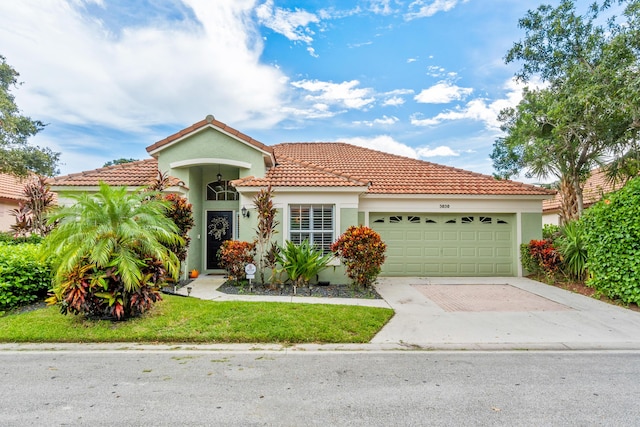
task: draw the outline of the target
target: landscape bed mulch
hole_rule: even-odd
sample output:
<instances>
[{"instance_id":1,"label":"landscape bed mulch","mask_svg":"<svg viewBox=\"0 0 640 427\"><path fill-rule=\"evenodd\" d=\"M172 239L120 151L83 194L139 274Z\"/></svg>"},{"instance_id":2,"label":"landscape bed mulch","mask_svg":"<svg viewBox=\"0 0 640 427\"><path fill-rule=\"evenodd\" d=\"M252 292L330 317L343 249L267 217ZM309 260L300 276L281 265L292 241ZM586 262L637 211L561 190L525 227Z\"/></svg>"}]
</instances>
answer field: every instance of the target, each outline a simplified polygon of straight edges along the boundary
<instances>
[{"instance_id":1,"label":"landscape bed mulch","mask_svg":"<svg viewBox=\"0 0 640 427\"><path fill-rule=\"evenodd\" d=\"M249 284L239 285L234 282L228 281L221 286L216 290L225 293L239 295L289 296L308 297L341 298L383 299L373 288L368 288L364 289L350 285L343 284L313 285L302 287L298 287L295 296L293 286L289 285L273 285L253 284L250 289Z\"/></svg>"}]
</instances>

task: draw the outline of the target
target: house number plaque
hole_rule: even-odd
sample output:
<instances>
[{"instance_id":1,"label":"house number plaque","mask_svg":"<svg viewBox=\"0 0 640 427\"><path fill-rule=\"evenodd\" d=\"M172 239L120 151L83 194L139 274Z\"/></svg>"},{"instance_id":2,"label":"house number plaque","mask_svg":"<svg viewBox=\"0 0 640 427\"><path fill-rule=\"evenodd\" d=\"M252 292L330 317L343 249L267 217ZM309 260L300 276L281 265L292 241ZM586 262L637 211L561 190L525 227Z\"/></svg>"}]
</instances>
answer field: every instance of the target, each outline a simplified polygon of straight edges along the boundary
<instances>
[{"instance_id":1,"label":"house number plaque","mask_svg":"<svg viewBox=\"0 0 640 427\"><path fill-rule=\"evenodd\" d=\"M250 280L255 278L255 276L256 270L257 270L255 265L251 263L250 263L245 266L245 271L247 279L249 279Z\"/></svg>"}]
</instances>

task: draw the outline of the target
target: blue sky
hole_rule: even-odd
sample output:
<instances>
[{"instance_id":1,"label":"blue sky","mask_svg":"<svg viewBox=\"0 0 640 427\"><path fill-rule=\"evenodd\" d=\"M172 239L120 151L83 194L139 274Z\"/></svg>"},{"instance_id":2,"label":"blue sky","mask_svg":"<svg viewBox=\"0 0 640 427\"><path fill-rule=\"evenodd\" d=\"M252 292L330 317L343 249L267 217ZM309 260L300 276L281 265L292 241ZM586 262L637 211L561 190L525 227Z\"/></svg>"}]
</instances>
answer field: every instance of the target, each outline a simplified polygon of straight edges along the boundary
<instances>
[{"instance_id":1,"label":"blue sky","mask_svg":"<svg viewBox=\"0 0 640 427\"><path fill-rule=\"evenodd\" d=\"M490 157L493 142L500 134L496 115L502 108L518 104L522 87L512 80L518 64L505 65L503 59L510 46L524 35L517 27L518 19L541 3L517 0L364 0L360 1L208 0L24 0L0 2L0 52L19 73L24 84L13 92L23 113L50 124L32 142L62 152L62 174L100 167L107 161L119 157L148 158L145 147L210 115L268 145L296 141L341 141L487 174L493 173Z\"/></svg>"}]
</instances>

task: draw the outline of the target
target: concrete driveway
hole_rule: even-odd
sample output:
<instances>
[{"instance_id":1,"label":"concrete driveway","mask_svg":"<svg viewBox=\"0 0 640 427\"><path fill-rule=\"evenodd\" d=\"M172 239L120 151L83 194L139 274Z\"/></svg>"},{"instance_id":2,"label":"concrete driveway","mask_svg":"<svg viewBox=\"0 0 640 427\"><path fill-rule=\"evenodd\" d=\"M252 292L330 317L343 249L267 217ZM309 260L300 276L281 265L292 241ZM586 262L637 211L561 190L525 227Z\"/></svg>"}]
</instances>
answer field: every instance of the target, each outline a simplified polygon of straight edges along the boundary
<instances>
[{"instance_id":1,"label":"concrete driveway","mask_svg":"<svg viewBox=\"0 0 640 427\"><path fill-rule=\"evenodd\" d=\"M524 278L497 277L486 278L392 278L379 278L377 289L380 294L396 313L389 323L373 338L372 343L382 345L401 345L409 348L466 349L640 349L640 313L612 305L587 297Z\"/></svg>"}]
</instances>

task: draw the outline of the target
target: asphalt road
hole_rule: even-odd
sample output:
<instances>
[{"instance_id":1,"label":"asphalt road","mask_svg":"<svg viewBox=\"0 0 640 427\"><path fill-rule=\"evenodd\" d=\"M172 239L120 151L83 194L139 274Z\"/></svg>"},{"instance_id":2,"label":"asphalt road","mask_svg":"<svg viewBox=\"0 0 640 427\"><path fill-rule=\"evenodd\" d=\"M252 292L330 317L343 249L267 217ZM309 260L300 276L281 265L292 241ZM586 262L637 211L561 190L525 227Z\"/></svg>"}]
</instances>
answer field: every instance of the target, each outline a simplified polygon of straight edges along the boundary
<instances>
[{"instance_id":1,"label":"asphalt road","mask_svg":"<svg viewBox=\"0 0 640 427\"><path fill-rule=\"evenodd\" d=\"M436 352L306 352L130 351L1 351L0 356L0 426L52 425L118 425L122 426L203 425L360 425L373 426L408 425L530 425L623 426L640 425L640 352Z\"/></svg>"}]
</instances>

